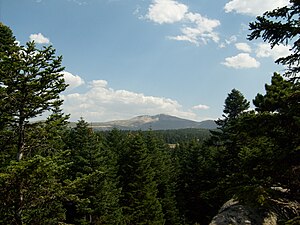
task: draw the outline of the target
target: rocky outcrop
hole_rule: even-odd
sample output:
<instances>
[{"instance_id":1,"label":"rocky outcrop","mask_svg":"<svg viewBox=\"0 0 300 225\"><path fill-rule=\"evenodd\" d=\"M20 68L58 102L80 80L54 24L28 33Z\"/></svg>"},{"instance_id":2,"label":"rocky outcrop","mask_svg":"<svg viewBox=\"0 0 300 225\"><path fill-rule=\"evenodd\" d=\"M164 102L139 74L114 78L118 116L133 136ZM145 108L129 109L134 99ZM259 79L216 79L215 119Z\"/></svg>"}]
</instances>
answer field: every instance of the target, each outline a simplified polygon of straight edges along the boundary
<instances>
[{"instance_id":1,"label":"rocky outcrop","mask_svg":"<svg viewBox=\"0 0 300 225\"><path fill-rule=\"evenodd\" d=\"M290 201L282 199L278 200L271 200L272 204L268 209L258 209L253 207L240 204L238 201L231 199L222 206L218 213L213 219L210 225L278 225L279 222L286 221L290 219L300 215L300 206L299 202L295 201Z\"/></svg>"}]
</instances>

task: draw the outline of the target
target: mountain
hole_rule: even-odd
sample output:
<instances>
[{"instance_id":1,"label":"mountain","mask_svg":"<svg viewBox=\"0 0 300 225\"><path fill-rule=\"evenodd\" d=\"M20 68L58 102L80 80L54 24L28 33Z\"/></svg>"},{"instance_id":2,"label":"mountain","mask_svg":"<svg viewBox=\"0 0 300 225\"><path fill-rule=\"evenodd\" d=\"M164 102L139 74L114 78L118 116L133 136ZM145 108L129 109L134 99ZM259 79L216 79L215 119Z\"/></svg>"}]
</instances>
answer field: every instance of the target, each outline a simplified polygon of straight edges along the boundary
<instances>
[{"instance_id":1,"label":"mountain","mask_svg":"<svg viewBox=\"0 0 300 225\"><path fill-rule=\"evenodd\" d=\"M207 120L200 122L184 119L164 114L161 114L153 116L144 115L142 116L138 116L128 120L120 120L105 122L95 122L91 123L92 128L99 130L109 130L113 128L117 128L123 130L150 130L148 129L157 130L161 130L180 129L191 128L214 129L217 127L213 120Z\"/></svg>"}]
</instances>

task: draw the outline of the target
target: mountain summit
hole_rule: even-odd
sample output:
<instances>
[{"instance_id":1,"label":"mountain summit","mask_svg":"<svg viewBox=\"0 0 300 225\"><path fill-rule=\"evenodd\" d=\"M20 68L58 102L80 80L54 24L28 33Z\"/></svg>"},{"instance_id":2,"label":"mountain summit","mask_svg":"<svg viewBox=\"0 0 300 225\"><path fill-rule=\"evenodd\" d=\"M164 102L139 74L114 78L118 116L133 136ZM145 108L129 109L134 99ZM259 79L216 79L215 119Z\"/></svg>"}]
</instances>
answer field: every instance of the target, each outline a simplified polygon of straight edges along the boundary
<instances>
[{"instance_id":1,"label":"mountain summit","mask_svg":"<svg viewBox=\"0 0 300 225\"><path fill-rule=\"evenodd\" d=\"M198 122L169 115L162 114L152 116L146 115L138 116L128 120L118 120L100 123L92 123L91 125L94 129L105 130L109 130L113 128L117 128L123 130L150 130L148 129L157 130L161 130L180 129L191 128L214 129L216 128L216 123L212 120L207 120L200 122Z\"/></svg>"}]
</instances>

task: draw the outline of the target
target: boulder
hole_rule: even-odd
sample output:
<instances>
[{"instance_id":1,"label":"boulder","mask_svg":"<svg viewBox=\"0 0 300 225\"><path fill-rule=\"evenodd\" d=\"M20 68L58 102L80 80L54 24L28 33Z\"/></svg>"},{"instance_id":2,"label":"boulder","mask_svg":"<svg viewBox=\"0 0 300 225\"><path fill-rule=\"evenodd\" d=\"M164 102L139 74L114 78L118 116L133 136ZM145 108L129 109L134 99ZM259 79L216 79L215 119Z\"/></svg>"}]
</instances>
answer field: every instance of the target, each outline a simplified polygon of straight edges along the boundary
<instances>
[{"instance_id":1,"label":"boulder","mask_svg":"<svg viewBox=\"0 0 300 225\"><path fill-rule=\"evenodd\" d=\"M278 200L271 200L271 206L266 209L259 209L254 207L241 204L236 200L232 199L223 205L216 216L211 221L210 225L277 225L281 222L291 219L300 215L300 206L299 202L295 201L290 201L282 199Z\"/></svg>"}]
</instances>

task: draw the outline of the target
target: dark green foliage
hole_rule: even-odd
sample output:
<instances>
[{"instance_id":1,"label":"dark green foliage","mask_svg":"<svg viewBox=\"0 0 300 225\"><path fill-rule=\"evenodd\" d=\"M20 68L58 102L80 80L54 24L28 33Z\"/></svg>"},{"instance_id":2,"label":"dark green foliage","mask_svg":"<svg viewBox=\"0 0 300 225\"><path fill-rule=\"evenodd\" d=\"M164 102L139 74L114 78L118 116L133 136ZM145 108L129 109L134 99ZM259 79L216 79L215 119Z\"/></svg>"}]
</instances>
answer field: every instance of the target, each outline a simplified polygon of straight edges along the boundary
<instances>
[{"instance_id":1,"label":"dark green foliage","mask_svg":"<svg viewBox=\"0 0 300 225\"><path fill-rule=\"evenodd\" d=\"M152 161L151 157L148 153L147 147L141 134L129 134L127 138L122 152L120 158L120 182L122 189L121 206L122 204L126 224L164 224L164 222L161 204L157 197L158 193L157 186L155 179L155 171L151 165Z\"/></svg>"},{"instance_id":2,"label":"dark green foliage","mask_svg":"<svg viewBox=\"0 0 300 225\"><path fill-rule=\"evenodd\" d=\"M281 193L275 192L272 188L277 186L290 190L284 194L295 197L299 195L298 191L299 187L299 176L297 176L297 169L299 166L299 145L300 141L299 136L299 98L298 94L299 90L299 85L291 81L284 80L278 73L273 75L271 85L266 85L266 95L258 94L253 102L256 107L256 112L253 111L241 114L229 123L224 123L222 133L213 136L214 139L219 138L220 152L216 159L222 164L225 169L219 174L222 180L218 186L223 187L228 195L236 195L241 200L254 203L255 202L259 205L263 205L267 204L270 197L275 197Z\"/></svg>"},{"instance_id":3,"label":"dark green foliage","mask_svg":"<svg viewBox=\"0 0 300 225\"><path fill-rule=\"evenodd\" d=\"M180 214L186 224L191 224L195 223L208 224L219 208L223 203L232 198L238 198L240 202L257 207L267 208L272 203L269 199L283 198L299 199L299 148L300 144L299 135L300 128L299 117L299 83L285 79L275 72L270 85L265 85L266 93L257 95L253 102L256 107L255 111L248 111L249 103L240 92L234 89L229 94L225 101L223 119L218 119L219 129L211 132L211 137L202 145L194 141L179 144L174 150L174 158L176 162L178 178L176 195ZM279 187L287 192L282 192L273 187Z\"/></svg>"},{"instance_id":4,"label":"dark green foliage","mask_svg":"<svg viewBox=\"0 0 300 225\"><path fill-rule=\"evenodd\" d=\"M224 202L234 197L241 202L261 208L268 208L274 199L282 198L296 200L300 198L299 188L300 184L299 170L300 144L300 91L299 80L293 79L287 80L275 72L270 84L265 85L266 93L257 95L253 101L256 110L248 111L250 105L241 92L235 89L230 92L225 100L223 118L217 121L219 128L209 135L207 131L192 129L165 131L129 132L115 130L95 133L83 119L79 120L74 128L66 129L68 116L64 115L60 108L62 103L58 96L66 87L62 76L61 57L56 57L53 47L37 49L32 41L24 47L16 45L12 32L9 28L0 23L0 198L0 224L7 224L112 224L141 225L164 224L168 225L191 224L208 224L219 208ZM299 59L299 20L299 2L291 0L291 5L266 13L250 26L252 33L249 38L255 39L261 36L273 46L281 43L294 41L294 55L276 61L290 66L289 74L299 72L299 66L293 63ZM43 122L30 123L29 120L45 112L49 112L50 116ZM282 219L287 224L299 224L299 217ZM176 148L171 148L166 144L176 144Z\"/></svg>"},{"instance_id":5,"label":"dark green foliage","mask_svg":"<svg viewBox=\"0 0 300 225\"><path fill-rule=\"evenodd\" d=\"M266 95L257 95L254 101L255 106L257 107L257 111L262 112L256 117L261 120L264 119L264 127L261 123L257 123L259 130L264 131L264 133L259 133L260 136L264 136L270 140L271 144L271 149L274 159L267 164L275 171L277 170L281 173L272 174L274 184L279 182L281 186L290 188L292 192L298 192L300 182L299 181L299 176L293 173L299 165L297 158L299 159L300 154L299 150L300 142L299 132L300 128L300 119L299 115L300 109L299 103L300 97L300 84L285 80L278 74L273 75L271 85L266 85Z\"/></svg>"},{"instance_id":6,"label":"dark green foliage","mask_svg":"<svg viewBox=\"0 0 300 225\"><path fill-rule=\"evenodd\" d=\"M276 63L282 64L288 66L288 70L286 74L289 76L299 77L300 68L298 63L300 54L299 24L300 4L298 0L290 0L290 4L287 6L273 10L274 11L265 12L262 16L258 16L255 22L250 23L250 29L252 32L247 39L251 40L261 38L266 42L270 43L271 47L281 44L288 45L289 43L293 43L292 47L293 53L289 56L280 58L276 60Z\"/></svg>"},{"instance_id":7,"label":"dark green foliage","mask_svg":"<svg viewBox=\"0 0 300 225\"><path fill-rule=\"evenodd\" d=\"M66 170L66 165L62 159L65 156L47 157L37 156L27 160L23 160L19 162L11 162L0 175L0 224L40 224L42 220L46 224L55 224L65 219L63 203L64 199L67 198L66 186L58 179Z\"/></svg>"},{"instance_id":8,"label":"dark green foliage","mask_svg":"<svg viewBox=\"0 0 300 225\"><path fill-rule=\"evenodd\" d=\"M235 119L243 112L249 108L250 104L244 97L241 92L235 89L233 89L228 95L228 96L225 100L224 110L223 110L226 119Z\"/></svg>"},{"instance_id":9,"label":"dark green foliage","mask_svg":"<svg viewBox=\"0 0 300 225\"><path fill-rule=\"evenodd\" d=\"M6 114L5 100L1 98L5 95L5 87L2 82L2 78L7 71L4 70L2 62L3 58L7 57L14 52L18 51L18 47L15 42L16 40L10 28L0 23L0 99L1 97L0 104L0 154L1 158L0 160L1 164L0 165L4 165L15 151L12 148L11 144L14 133L12 129L8 129L9 125L5 121L13 116Z\"/></svg>"},{"instance_id":10,"label":"dark green foliage","mask_svg":"<svg viewBox=\"0 0 300 225\"><path fill-rule=\"evenodd\" d=\"M208 129L186 128L188 129L170 130L151 131L155 134L155 135L161 137L161 139L165 142L169 144L175 144L183 142L189 142L187 141L197 140L200 142L202 142L210 137L210 133Z\"/></svg>"},{"instance_id":11,"label":"dark green foliage","mask_svg":"<svg viewBox=\"0 0 300 225\"><path fill-rule=\"evenodd\" d=\"M70 131L67 142L67 146L71 151L69 158L69 162L72 163L67 177L72 180L77 179L79 187L76 193L82 199L86 199L89 203L83 207L81 205L77 205L76 213L70 222L74 222L82 224L88 223L97 224L120 224L122 219L121 210L119 206L119 199L120 191L117 187L118 180L116 174L115 163L114 159L108 150L105 150L101 137L96 135L93 131L83 119L80 119L75 128Z\"/></svg>"},{"instance_id":12,"label":"dark green foliage","mask_svg":"<svg viewBox=\"0 0 300 225\"><path fill-rule=\"evenodd\" d=\"M0 178L1 199L0 216L3 224L38 224L43 223L54 224L65 219L65 211L63 205L64 199L71 198L68 191L70 186L62 180L63 176L67 169L68 165L64 160L67 153L63 151L64 144L62 138L68 116L63 115L60 110L62 102L59 98L59 93L67 87L60 73L61 69L61 57L56 57L54 49L50 46L41 50L35 48L34 43L27 43L27 47L17 46L9 28L0 23L0 101L1 171ZM30 119L40 115L47 111L52 114L45 122L29 123Z\"/></svg>"},{"instance_id":13,"label":"dark green foliage","mask_svg":"<svg viewBox=\"0 0 300 225\"><path fill-rule=\"evenodd\" d=\"M224 175L227 174L232 174L238 170L238 157L239 148L242 144L237 140L242 140L242 133L237 128L240 118L245 112L249 107L250 103L246 100L241 92L235 89L233 89L225 100L223 119L219 119L216 123L220 126L218 131L212 131L212 136L209 141L218 148L219 153L216 157L216 159L219 163L220 169Z\"/></svg>"},{"instance_id":14,"label":"dark green foliage","mask_svg":"<svg viewBox=\"0 0 300 225\"><path fill-rule=\"evenodd\" d=\"M7 125L15 138L11 141L17 142L17 160L21 160L28 152L25 134L28 126L33 126L33 124L29 125L29 119L35 118L44 112L49 111L62 104L62 100L59 99L59 95L67 86L64 82L63 76L60 72L64 69L61 65L62 57L55 57L55 51L51 46L45 47L41 50L36 48L34 42L28 42L25 48L22 46L17 48L14 44L10 49L14 49L10 51L1 52L0 67L0 87L1 123L3 123L0 127ZM14 39L8 36L0 40ZM6 32L5 35L13 35L9 32Z\"/></svg>"},{"instance_id":15,"label":"dark green foliage","mask_svg":"<svg viewBox=\"0 0 300 225\"><path fill-rule=\"evenodd\" d=\"M2 58L4 55L8 55L18 50L18 45L17 47L15 36L14 38L13 33L10 28L6 26L0 22L0 54Z\"/></svg>"},{"instance_id":16,"label":"dark green foliage","mask_svg":"<svg viewBox=\"0 0 300 225\"><path fill-rule=\"evenodd\" d=\"M158 192L157 197L161 203L165 221L165 224L175 225L180 223L175 193L177 187L176 184L177 179L176 175L175 166L174 166L169 147L151 131L146 133L145 139L148 151L148 153L151 157L152 161L151 165L154 170L155 174L155 180L157 184L157 188Z\"/></svg>"},{"instance_id":17,"label":"dark green foliage","mask_svg":"<svg viewBox=\"0 0 300 225\"><path fill-rule=\"evenodd\" d=\"M176 195L180 214L183 224L193 224L197 223L204 224L208 224L211 219L215 214L220 206L224 201L220 200L218 194L215 190L218 180L218 170L217 163L214 158L215 153L213 148L209 148L196 141L191 141L187 143L180 143L174 150L173 156L177 162L177 187Z\"/></svg>"},{"instance_id":18,"label":"dark green foliage","mask_svg":"<svg viewBox=\"0 0 300 225\"><path fill-rule=\"evenodd\" d=\"M193 140L197 140L200 142L202 142L210 137L210 130L206 129L190 128L185 128L187 129L161 130L151 130L151 134L152 133L167 144L175 144L183 142L188 142ZM123 136L129 133L138 133L140 132L144 134L145 132L146 134L150 131L130 131L113 129L112 131L100 131L98 132L102 134L109 139L115 139L110 137L111 136L116 133L119 133L119 138L116 138L116 140L121 140L122 136Z\"/></svg>"},{"instance_id":19,"label":"dark green foliage","mask_svg":"<svg viewBox=\"0 0 300 225\"><path fill-rule=\"evenodd\" d=\"M244 112L248 109L249 109L250 103L246 100L241 92L235 89L233 89L228 95L228 96L225 100L224 111L223 109L224 114L223 115L224 119L216 121L216 123L221 127L219 127L221 130L230 127L230 123L236 119Z\"/></svg>"}]
</instances>

